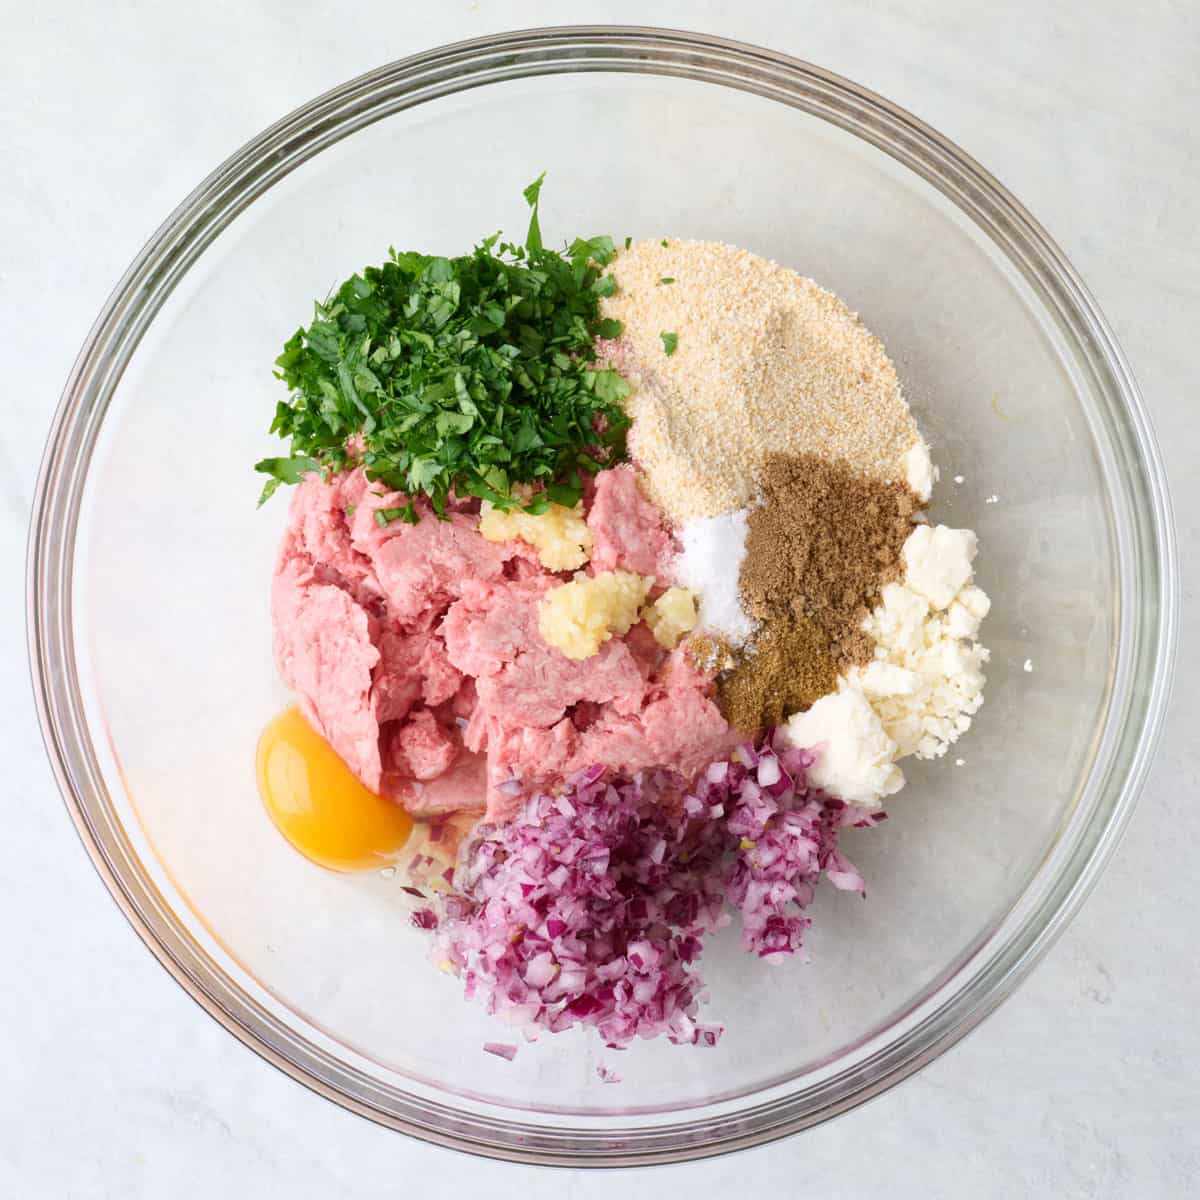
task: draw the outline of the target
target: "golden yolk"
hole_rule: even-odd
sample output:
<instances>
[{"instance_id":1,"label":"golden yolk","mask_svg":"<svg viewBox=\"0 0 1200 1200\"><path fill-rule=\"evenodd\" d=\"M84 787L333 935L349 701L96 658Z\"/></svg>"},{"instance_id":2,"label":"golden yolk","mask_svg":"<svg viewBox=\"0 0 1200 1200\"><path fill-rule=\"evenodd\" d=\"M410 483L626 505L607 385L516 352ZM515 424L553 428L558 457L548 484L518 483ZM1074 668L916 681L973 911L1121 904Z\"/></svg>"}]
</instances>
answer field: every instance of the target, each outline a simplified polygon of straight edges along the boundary
<instances>
[{"instance_id":1,"label":"golden yolk","mask_svg":"<svg viewBox=\"0 0 1200 1200\"><path fill-rule=\"evenodd\" d=\"M257 748L257 781L267 812L284 837L301 853L321 866L338 871L356 871L384 865L393 859L409 839L414 821L404 809L370 791L358 780L325 739L314 730L295 706L278 715L264 730Z\"/></svg>"}]
</instances>

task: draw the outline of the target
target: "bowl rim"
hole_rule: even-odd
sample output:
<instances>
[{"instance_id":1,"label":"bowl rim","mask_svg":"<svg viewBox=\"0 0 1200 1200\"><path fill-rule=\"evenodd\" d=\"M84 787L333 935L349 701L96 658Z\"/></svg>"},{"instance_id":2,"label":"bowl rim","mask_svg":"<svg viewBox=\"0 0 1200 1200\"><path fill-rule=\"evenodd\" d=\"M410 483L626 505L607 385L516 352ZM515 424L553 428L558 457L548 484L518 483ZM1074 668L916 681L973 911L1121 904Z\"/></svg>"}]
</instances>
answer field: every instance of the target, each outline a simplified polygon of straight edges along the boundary
<instances>
[{"instance_id":1,"label":"bowl rim","mask_svg":"<svg viewBox=\"0 0 1200 1200\"><path fill-rule=\"evenodd\" d=\"M528 29L457 42L389 63L318 96L254 137L199 184L157 230L116 285L77 356L52 423L35 491L27 554L28 646L36 708L51 766L77 832L111 895L145 944L195 1001L261 1057L318 1093L363 1116L431 1142L501 1159L546 1165L631 1166L687 1160L760 1144L821 1122L887 1090L958 1041L1009 995L1053 943L1091 889L1129 821L1160 735L1170 689L1178 621L1178 568L1165 472L1142 398L1124 355L1097 305L1057 245L1016 199L974 160L923 122L880 96L829 71L775 51L705 34L640 26L581 25ZM122 373L168 294L217 235L262 193L300 164L362 127L419 103L504 80L586 71L678 76L766 96L819 117L867 141L932 184L998 244L1079 347L1100 400L1121 521L1111 533L1121 565L1118 604L1119 645L1104 730L1088 798L1075 805L1073 836L1037 895L1024 898L972 959L958 967L966 981L951 997L916 1009L872 1054L825 1081L713 1114L701 1108L672 1123L624 1127L601 1123L535 1125L513 1112L488 1117L419 1098L388 1094L199 971L186 937L171 933L171 911L146 878L131 886L138 870L119 832L97 821L94 809L107 803L79 692L73 643L72 584L76 534L88 461Z\"/></svg>"}]
</instances>

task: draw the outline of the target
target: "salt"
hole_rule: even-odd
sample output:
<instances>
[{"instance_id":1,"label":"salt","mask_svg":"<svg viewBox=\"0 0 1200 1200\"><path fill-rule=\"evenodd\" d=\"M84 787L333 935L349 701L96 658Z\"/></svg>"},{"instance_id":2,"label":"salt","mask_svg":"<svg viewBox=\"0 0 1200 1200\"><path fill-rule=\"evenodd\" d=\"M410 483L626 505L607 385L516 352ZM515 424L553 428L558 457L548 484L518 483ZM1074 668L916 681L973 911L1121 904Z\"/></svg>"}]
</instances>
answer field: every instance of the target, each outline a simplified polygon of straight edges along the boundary
<instances>
[{"instance_id":1,"label":"salt","mask_svg":"<svg viewBox=\"0 0 1200 1200\"><path fill-rule=\"evenodd\" d=\"M754 625L743 609L739 594L739 578L747 537L747 513L745 508L712 516L697 517L684 523L679 530L682 551L674 563L676 577L682 585L698 595L700 601L699 628L719 635L736 646L745 642L754 633Z\"/></svg>"}]
</instances>

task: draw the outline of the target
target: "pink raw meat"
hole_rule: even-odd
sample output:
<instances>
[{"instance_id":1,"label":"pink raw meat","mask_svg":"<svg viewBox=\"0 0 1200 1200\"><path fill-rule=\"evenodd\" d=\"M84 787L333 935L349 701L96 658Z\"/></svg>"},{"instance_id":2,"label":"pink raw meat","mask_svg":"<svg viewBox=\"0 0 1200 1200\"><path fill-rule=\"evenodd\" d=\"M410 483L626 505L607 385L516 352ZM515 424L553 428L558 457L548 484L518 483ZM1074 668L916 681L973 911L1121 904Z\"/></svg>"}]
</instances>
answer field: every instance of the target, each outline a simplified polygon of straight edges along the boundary
<instances>
[{"instance_id":1,"label":"pink raw meat","mask_svg":"<svg viewBox=\"0 0 1200 1200\"><path fill-rule=\"evenodd\" d=\"M623 715L613 706L582 728L565 718L550 729L504 729L502 717L489 745L489 775L488 820L507 820L520 810L523 794L532 785L545 785L575 771L597 764L629 772L663 766L690 779L737 744L738 736L731 730L711 697L711 682L693 667L681 651L675 651L643 693L643 702L636 711ZM519 780L523 784L520 794L503 788L507 780Z\"/></svg>"},{"instance_id":2,"label":"pink raw meat","mask_svg":"<svg viewBox=\"0 0 1200 1200\"><path fill-rule=\"evenodd\" d=\"M397 492L381 496L367 489L354 513L351 535L354 548L368 558L387 600L390 618L401 627L428 620L461 594L462 586L471 581L501 579L506 562L532 553L521 543L491 543L478 534L478 517L455 512L442 521L432 515L427 504L420 504L421 518L414 526L396 518L381 528L374 516L377 510L402 507L407 498Z\"/></svg>"},{"instance_id":3,"label":"pink raw meat","mask_svg":"<svg viewBox=\"0 0 1200 1200\"><path fill-rule=\"evenodd\" d=\"M299 694L302 710L366 784L423 816L485 809L489 821L511 818L534 787L554 786L569 773L595 763L631 771L662 766L691 777L736 742L713 700L711 681L678 650L668 655L641 623L585 661L570 660L542 640L538 626L538 605L561 578L542 570L535 554L520 542L489 543L479 535L474 501L454 502L448 520L437 520L422 500L416 526L396 519L381 527L373 514L406 502L399 494L382 495L357 471L325 481L311 475L296 490L273 589L276 655L283 680ZM621 467L599 473L585 500L594 540L592 569L628 569L666 579L675 544L656 509L640 494L633 469Z\"/></svg>"},{"instance_id":4,"label":"pink raw meat","mask_svg":"<svg viewBox=\"0 0 1200 1200\"><path fill-rule=\"evenodd\" d=\"M284 683L298 693L303 713L366 786L378 791L381 771L377 719L372 691L372 673L381 655L371 640L369 615L345 592L336 586L317 582L311 567L300 559L286 556L273 583L274 648L277 665Z\"/></svg>"},{"instance_id":5,"label":"pink raw meat","mask_svg":"<svg viewBox=\"0 0 1200 1200\"><path fill-rule=\"evenodd\" d=\"M458 670L475 678L479 705L490 714L502 715L506 724L549 726L561 718L567 708L581 701L611 703L617 712L636 712L645 685L641 673L625 642L615 639L605 642L597 654L583 661L571 660L543 640L538 628L538 605L545 593L559 582L551 576L532 580L470 585L447 613L442 626L449 660Z\"/></svg>"},{"instance_id":6,"label":"pink raw meat","mask_svg":"<svg viewBox=\"0 0 1200 1200\"><path fill-rule=\"evenodd\" d=\"M274 579L272 599L276 659L283 681L297 693L302 710L366 786L385 795L408 799L411 782L445 772L464 750L453 710L441 718L431 711L455 699L463 686L463 676L450 664L441 635L433 629L447 603L426 592L417 598L409 588L395 607L377 579L380 552L386 566L395 556L386 550L386 539L363 539L364 551L354 547L346 513L374 505L361 471L323 481L312 474L296 489ZM454 562L464 533L457 522L440 522L426 514L424 536L414 541L440 562ZM480 794L438 788L433 794L421 793L424 813L483 807ZM407 629L396 620L397 607L412 619ZM456 520L472 525L477 519L464 515Z\"/></svg>"},{"instance_id":7,"label":"pink raw meat","mask_svg":"<svg viewBox=\"0 0 1200 1200\"><path fill-rule=\"evenodd\" d=\"M426 709L421 709L394 730L389 747L389 767L403 776L422 782L434 779L446 772L461 752L461 740L440 724L434 714Z\"/></svg>"},{"instance_id":8,"label":"pink raw meat","mask_svg":"<svg viewBox=\"0 0 1200 1200\"><path fill-rule=\"evenodd\" d=\"M309 475L295 491L290 514L290 529L294 538L294 553L308 560L321 578L350 590L361 602L379 597L379 585L375 579L370 559L355 549L351 540L351 518L366 488L366 480L360 471L332 476L328 484L323 484L318 475Z\"/></svg>"},{"instance_id":9,"label":"pink raw meat","mask_svg":"<svg viewBox=\"0 0 1200 1200\"><path fill-rule=\"evenodd\" d=\"M586 520L593 535L591 565L596 572L619 569L654 577L661 585L671 578L670 564L676 553L674 541L659 511L640 491L634 469L629 466L620 466L599 473L596 477L594 495Z\"/></svg>"}]
</instances>

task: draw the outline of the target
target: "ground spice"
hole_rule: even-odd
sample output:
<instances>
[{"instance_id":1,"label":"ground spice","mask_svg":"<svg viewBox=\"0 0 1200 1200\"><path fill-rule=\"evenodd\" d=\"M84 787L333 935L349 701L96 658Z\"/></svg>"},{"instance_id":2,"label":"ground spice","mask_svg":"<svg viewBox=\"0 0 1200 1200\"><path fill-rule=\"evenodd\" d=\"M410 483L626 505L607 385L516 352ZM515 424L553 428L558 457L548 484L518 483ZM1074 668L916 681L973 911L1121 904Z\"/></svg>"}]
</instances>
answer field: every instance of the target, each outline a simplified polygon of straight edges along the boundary
<instances>
[{"instance_id":1,"label":"ground spice","mask_svg":"<svg viewBox=\"0 0 1200 1200\"><path fill-rule=\"evenodd\" d=\"M781 724L791 714L806 709L836 687L837 670L829 654L827 635L805 616L777 613L768 619L749 648L742 653L735 667L720 678L718 688L720 704L725 717L735 729L749 734Z\"/></svg>"},{"instance_id":2,"label":"ground spice","mask_svg":"<svg viewBox=\"0 0 1200 1200\"><path fill-rule=\"evenodd\" d=\"M902 550L922 503L904 483L869 478L842 461L811 454L785 455L769 454L763 467L761 502L749 512L746 553L740 574L740 591L747 611L763 623L808 620L826 635L829 655L839 671L870 661L873 641L862 629L862 622L879 601L881 586L903 575Z\"/></svg>"}]
</instances>

